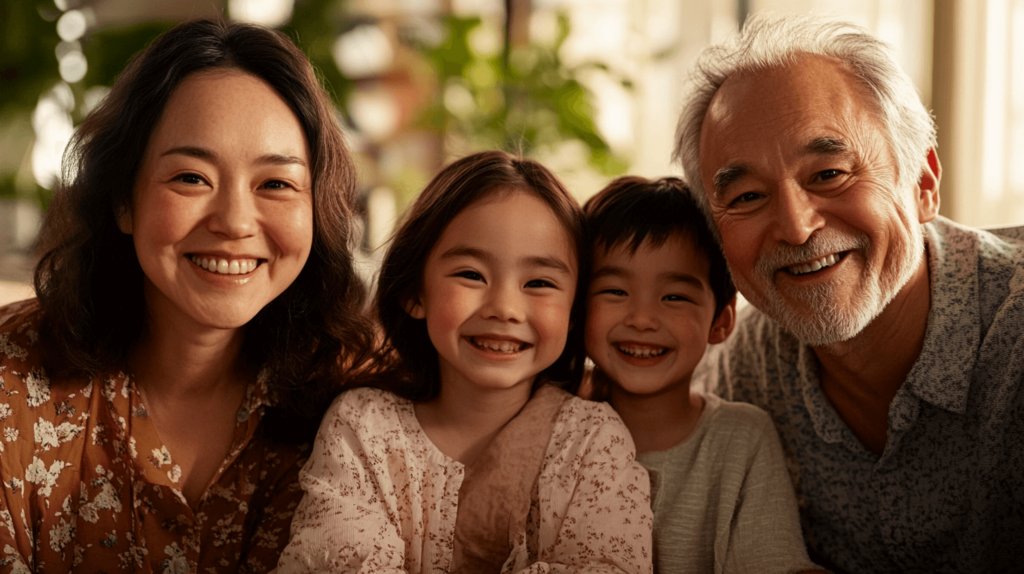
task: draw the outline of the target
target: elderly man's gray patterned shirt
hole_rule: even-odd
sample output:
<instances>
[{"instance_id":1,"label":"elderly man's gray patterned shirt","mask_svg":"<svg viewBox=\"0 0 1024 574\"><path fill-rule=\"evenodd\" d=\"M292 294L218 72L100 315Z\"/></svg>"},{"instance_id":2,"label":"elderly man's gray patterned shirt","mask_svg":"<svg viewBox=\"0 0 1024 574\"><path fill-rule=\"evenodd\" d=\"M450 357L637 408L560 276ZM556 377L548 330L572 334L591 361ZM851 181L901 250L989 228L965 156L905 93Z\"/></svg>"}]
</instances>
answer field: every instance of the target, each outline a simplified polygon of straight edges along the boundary
<instances>
[{"instance_id":1,"label":"elderly man's gray patterned shirt","mask_svg":"<svg viewBox=\"0 0 1024 574\"><path fill-rule=\"evenodd\" d=\"M745 309L731 340L710 350L694 382L716 390L727 399L751 402L768 411L778 428L798 494L805 537L813 560L841 572L942 572L977 573L1024 572L1024 378L1024 227L980 232L941 218L925 226L930 271L931 305L922 352L890 406L887 444L881 457L865 449L820 390L817 359L812 351L753 308Z\"/></svg>"}]
</instances>

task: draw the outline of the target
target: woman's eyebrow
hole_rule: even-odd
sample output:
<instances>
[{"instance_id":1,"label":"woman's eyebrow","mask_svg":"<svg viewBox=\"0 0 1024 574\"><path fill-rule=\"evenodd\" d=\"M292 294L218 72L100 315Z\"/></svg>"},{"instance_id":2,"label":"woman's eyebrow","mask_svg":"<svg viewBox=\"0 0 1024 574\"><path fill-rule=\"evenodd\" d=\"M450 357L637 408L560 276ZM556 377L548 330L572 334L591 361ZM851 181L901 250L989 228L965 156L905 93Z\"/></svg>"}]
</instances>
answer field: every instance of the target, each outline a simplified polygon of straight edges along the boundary
<instances>
[{"instance_id":1,"label":"woman's eyebrow","mask_svg":"<svg viewBox=\"0 0 1024 574\"><path fill-rule=\"evenodd\" d=\"M178 146L169 149L160 154L160 157L171 155L182 155L199 159L214 160L219 156L212 150L197 146ZM272 153L263 155L257 158L255 163L259 165L299 165L304 167L308 164L302 159L295 156L284 154L274 154Z\"/></svg>"}]
</instances>

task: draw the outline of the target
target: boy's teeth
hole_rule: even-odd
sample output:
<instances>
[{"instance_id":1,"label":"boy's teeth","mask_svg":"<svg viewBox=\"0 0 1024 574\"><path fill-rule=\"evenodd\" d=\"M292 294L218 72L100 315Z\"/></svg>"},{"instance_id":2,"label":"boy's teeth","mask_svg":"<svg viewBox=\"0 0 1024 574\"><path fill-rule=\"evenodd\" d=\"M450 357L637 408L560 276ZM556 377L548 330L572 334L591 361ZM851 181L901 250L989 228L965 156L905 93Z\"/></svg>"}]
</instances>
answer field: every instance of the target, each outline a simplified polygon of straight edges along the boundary
<instances>
[{"instance_id":1,"label":"boy's teeth","mask_svg":"<svg viewBox=\"0 0 1024 574\"><path fill-rule=\"evenodd\" d=\"M810 273L835 264L840 260L840 256L836 254L831 254L814 261L804 264L792 266L788 268L789 272L795 275Z\"/></svg>"},{"instance_id":2,"label":"boy's teeth","mask_svg":"<svg viewBox=\"0 0 1024 574\"><path fill-rule=\"evenodd\" d=\"M639 358L648 358L661 355L668 351L663 347L650 346L644 345L618 345L618 349L625 354Z\"/></svg>"},{"instance_id":3,"label":"boy's teeth","mask_svg":"<svg viewBox=\"0 0 1024 574\"><path fill-rule=\"evenodd\" d=\"M518 352L524 346L520 343L508 341L502 341L474 338L471 339L474 345L482 349L507 353Z\"/></svg>"},{"instance_id":4,"label":"boy's teeth","mask_svg":"<svg viewBox=\"0 0 1024 574\"><path fill-rule=\"evenodd\" d=\"M190 255L190 260L197 265L211 272L221 274L246 274L256 269L258 262L256 259L236 259L232 260L203 257L195 255Z\"/></svg>"}]
</instances>

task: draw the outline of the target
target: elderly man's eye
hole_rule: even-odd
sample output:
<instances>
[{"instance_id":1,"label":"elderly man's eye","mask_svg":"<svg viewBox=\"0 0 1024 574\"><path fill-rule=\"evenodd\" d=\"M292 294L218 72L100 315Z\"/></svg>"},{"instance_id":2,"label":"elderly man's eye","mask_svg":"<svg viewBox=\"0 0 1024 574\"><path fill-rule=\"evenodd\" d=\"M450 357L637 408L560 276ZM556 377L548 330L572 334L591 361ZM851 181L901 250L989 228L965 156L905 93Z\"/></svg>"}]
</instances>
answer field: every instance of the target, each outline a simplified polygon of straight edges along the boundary
<instances>
[{"instance_id":1,"label":"elderly man's eye","mask_svg":"<svg viewBox=\"0 0 1024 574\"><path fill-rule=\"evenodd\" d=\"M827 181L835 178L841 176L843 172L841 170L833 169L827 169L829 170L824 170L817 173L815 179L819 181Z\"/></svg>"},{"instance_id":2,"label":"elderly man's eye","mask_svg":"<svg viewBox=\"0 0 1024 574\"><path fill-rule=\"evenodd\" d=\"M763 195L755 192L747 192L739 195L732 200L731 205L740 205L758 200Z\"/></svg>"}]
</instances>

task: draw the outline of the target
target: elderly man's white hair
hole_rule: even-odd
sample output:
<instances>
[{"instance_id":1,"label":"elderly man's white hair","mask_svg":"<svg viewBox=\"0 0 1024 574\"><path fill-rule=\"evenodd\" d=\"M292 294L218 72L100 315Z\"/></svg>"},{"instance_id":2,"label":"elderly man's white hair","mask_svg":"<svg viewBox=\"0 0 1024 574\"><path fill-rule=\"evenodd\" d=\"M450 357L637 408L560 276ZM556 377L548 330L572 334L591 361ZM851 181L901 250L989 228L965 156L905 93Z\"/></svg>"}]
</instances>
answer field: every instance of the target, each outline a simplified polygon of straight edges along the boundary
<instances>
[{"instance_id":1,"label":"elderly man's white hair","mask_svg":"<svg viewBox=\"0 0 1024 574\"><path fill-rule=\"evenodd\" d=\"M802 55L818 55L838 59L874 96L876 110L885 128L888 141L897 163L899 188L918 180L928 148L937 146L934 121L923 105L911 80L898 64L890 46L857 25L807 16L791 16L758 12L747 20L741 31L720 44L707 47L701 53L690 79L692 86L678 124L673 159L681 163L689 183L709 218L708 201L700 173L700 136L705 115L716 92L729 77L738 73L754 73L791 64Z\"/></svg>"}]
</instances>

